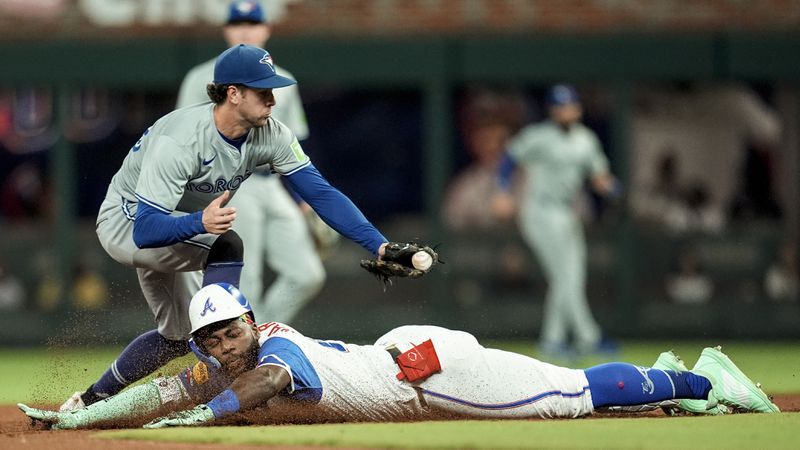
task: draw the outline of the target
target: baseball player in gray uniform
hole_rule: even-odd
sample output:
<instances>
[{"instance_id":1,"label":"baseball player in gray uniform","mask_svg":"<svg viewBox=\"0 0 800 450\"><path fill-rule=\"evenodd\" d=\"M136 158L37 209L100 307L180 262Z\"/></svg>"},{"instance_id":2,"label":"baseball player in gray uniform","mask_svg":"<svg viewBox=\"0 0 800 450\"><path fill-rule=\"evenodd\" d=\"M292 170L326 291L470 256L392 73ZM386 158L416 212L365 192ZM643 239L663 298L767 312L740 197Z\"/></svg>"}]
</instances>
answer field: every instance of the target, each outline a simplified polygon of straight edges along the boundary
<instances>
[{"instance_id":1,"label":"baseball player in gray uniform","mask_svg":"<svg viewBox=\"0 0 800 450\"><path fill-rule=\"evenodd\" d=\"M238 210L225 204L257 168L268 168L284 177L294 190L319 213L325 221L341 234L358 243L375 255L382 255L387 240L340 191L332 187L316 169L293 134L286 126L270 117L274 104L273 89L294 85L296 81L276 74L269 52L254 46L240 45L224 51L215 61L214 82L207 89L212 102L176 110L155 122L132 148L111 182L97 219L97 233L103 247L117 262L136 267L141 287L159 327L132 341L99 380L83 392L77 392L61 406L65 410L76 409L117 393L127 385L154 371L170 360L189 351L188 342L190 328L187 302L201 285L220 282L238 285L242 265L243 243L231 228Z\"/></svg>"},{"instance_id":2,"label":"baseball player in gray uniform","mask_svg":"<svg viewBox=\"0 0 800 450\"><path fill-rule=\"evenodd\" d=\"M386 421L464 418L516 419L521 418L572 418L588 415L600 408L646 404L688 398L708 408L722 403L743 411L772 413L780 410L720 349L705 348L694 368L643 367L619 362L604 364L583 370L560 367L515 353L484 347L469 333L432 326L403 326L390 331L371 345L357 345L335 340L322 340L306 337L288 325L272 322L257 325L248 302L238 289L228 283L213 283L196 292L189 306L193 349L200 362L174 376L158 378L83 409L60 413L17 405L26 415L58 429L85 428L105 424L141 423L166 411L181 411L152 421L145 428L200 425L260 407L261 420L302 423L338 421ZM413 442L422 442L424 437L416 436Z\"/></svg>"},{"instance_id":3,"label":"baseball player in gray uniform","mask_svg":"<svg viewBox=\"0 0 800 450\"><path fill-rule=\"evenodd\" d=\"M325 271L301 210L283 186L279 177L268 170L258 170L239 189L229 204L237 209L237 219L233 227L246 245L240 288L252 301L254 312L260 317L268 317L278 322L290 323L297 313L321 288L325 279ZM230 4L227 24L222 31L229 47L242 44L264 47L271 34L265 11L258 2L250 0L237 0ZM301 142L310 133L296 84L274 91L275 105L271 116L288 127ZM178 108L209 102L205 87L212 81L215 60L212 59L195 67L188 72L181 85L177 103ZM264 263L278 276L265 293L263 279ZM284 77L294 79L289 72L275 64L276 73Z\"/></svg>"},{"instance_id":4,"label":"baseball player in gray uniform","mask_svg":"<svg viewBox=\"0 0 800 450\"><path fill-rule=\"evenodd\" d=\"M545 354L562 355L569 353L568 338L571 331L575 342L574 348L580 352L594 351L601 340L601 330L591 314L585 291L586 275L586 247L582 224L575 207L576 196L588 176L593 188L601 194L611 195L618 184L608 169L608 163L595 133L580 122L582 110L578 95L573 87L564 84L552 86L546 97L550 120L524 127L508 144L508 157L500 169L500 183L507 191L514 164L527 170L529 177L519 214L519 222L523 237L537 256L548 282L548 288L539 345ZM503 194L497 203L501 204L511 202L510 194Z\"/></svg>"}]
</instances>

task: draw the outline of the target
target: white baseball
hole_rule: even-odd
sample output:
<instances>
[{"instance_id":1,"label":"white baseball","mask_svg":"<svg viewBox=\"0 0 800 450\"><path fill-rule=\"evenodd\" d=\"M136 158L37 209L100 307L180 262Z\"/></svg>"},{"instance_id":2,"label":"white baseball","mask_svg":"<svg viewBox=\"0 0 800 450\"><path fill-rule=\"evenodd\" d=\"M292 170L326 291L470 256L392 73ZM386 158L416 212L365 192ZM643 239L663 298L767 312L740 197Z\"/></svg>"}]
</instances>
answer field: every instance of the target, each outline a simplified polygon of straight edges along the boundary
<instances>
[{"instance_id":1,"label":"white baseball","mask_svg":"<svg viewBox=\"0 0 800 450\"><path fill-rule=\"evenodd\" d=\"M412 256L412 264L416 269L424 271L428 270L431 266L433 262L431 255L423 251L419 251Z\"/></svg>"}]
</instances>

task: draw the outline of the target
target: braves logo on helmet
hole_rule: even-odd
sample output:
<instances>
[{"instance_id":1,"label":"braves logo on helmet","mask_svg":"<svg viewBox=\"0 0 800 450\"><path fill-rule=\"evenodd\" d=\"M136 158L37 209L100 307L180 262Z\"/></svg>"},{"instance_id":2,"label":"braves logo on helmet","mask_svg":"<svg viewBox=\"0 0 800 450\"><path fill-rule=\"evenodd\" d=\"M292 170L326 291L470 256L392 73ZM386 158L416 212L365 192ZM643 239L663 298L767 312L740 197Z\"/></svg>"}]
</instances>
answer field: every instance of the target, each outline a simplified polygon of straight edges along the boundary
<instances>
[{"instance_id":1,"label":"braves logo on helmet","mask_svg":"<svg viewBox=\"0 0 800 450\"><path fill-rule=\"evenodd\" d=\"M212 323L239 317L252 311L248 301L236 287L227 283L214 283L204 287L193 296L189 308L189 316L192 327L191 331L192 335L201 328Z\"/></svg>"},{"instance_id":2,"label":"braves logo on helmet","mask_svg":"<svg viewBox=\"0 0 800 450\"><path fill-rule=\"evenodd\" d=\"M203 309L201 313L200 314L201 318L205 316L207 312L216 312L216 309L211 300L210 296L206 301Z\"/></svg>"}]
</instances>

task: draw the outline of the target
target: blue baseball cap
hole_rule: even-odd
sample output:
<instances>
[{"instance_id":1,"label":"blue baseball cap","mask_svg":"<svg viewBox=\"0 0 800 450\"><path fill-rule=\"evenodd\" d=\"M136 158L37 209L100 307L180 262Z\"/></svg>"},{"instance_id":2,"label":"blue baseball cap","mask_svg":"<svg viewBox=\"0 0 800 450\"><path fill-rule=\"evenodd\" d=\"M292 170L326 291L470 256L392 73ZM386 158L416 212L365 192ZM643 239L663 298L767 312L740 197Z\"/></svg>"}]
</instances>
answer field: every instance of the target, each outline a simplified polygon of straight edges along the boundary
<instances>
[{"instance_id":1,"label":"blue baseball cap","mask_svg":"<svg viewBox=\"0 0 800 450\"><path fill-rule=\"evenodd\" d=\"M581 102L577 92L573 86L566 84L556 84L549 89L545 97L546 106L561 106L571 104L577 104Z\"/></svg>"},{"instance_id":2,"label":"blue baseball cap","mask_svg":"<svg viewBox=\"0 0 800 450\"><path fill-rule=\"evenodd\" d=\"M241 44L230 48L221 53L216 60L214 71L214 84L238 84L257 89L274 88L284 87L296 84L295 80L281 76L276 73L274 64L270 55L266 50L250 45Z\"/></svg>"},{"instance_id":3,"label":"blue baseball cap","mask_svg":"<svg viewBox=\"0 0 800 450\"><path fill-rule=\"evenodd\" d=\"M245 23L264 23L268 20L264 10L259 2L251 0L238 0L230 3L227 24Z\"/></svg>"}]
</instances>

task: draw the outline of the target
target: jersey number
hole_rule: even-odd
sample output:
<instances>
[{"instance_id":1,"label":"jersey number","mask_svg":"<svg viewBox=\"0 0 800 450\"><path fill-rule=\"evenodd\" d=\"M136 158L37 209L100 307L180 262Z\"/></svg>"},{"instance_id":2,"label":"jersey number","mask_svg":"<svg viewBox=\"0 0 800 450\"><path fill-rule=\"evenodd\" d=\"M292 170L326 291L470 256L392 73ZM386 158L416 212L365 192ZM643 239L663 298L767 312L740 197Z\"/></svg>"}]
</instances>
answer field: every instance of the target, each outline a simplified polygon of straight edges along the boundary
<instances>
[{"instance_id":1,"label":"jersey number","mask_svg":"<svg viewBox=\"0 0 800 450\"><path fill-rule=\"evenodd\" d=\"M140 150L142 143L143 139L148 135L152 128L152 126L148 128L147 128L143 134L140 138L134 145L131 149L131 152L136 152Z\"/></svg>"}]
</instances>

